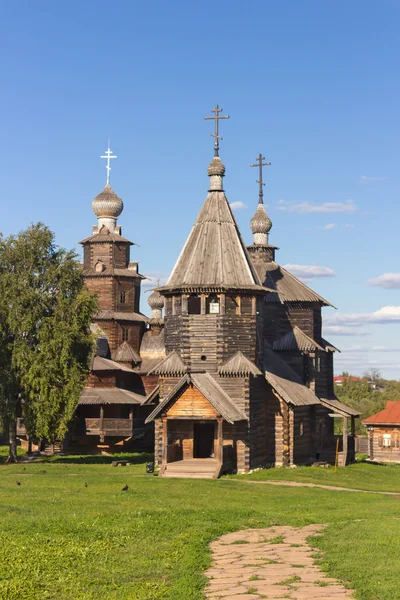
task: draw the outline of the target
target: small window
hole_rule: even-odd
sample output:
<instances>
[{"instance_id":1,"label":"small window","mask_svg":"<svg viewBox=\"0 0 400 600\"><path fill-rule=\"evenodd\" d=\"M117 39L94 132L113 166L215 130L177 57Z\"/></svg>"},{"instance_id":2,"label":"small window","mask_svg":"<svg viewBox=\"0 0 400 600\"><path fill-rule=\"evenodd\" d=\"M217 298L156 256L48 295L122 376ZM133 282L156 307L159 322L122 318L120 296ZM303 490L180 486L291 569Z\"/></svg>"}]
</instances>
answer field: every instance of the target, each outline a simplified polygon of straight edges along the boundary
<instances>
[{"instance_id":1,"label":"small window","mask_svg":"<svg viewBox=\"0 0 400 600\"><path fill-rule=\"evenodd\" d=\"M120 294L120 304L125 304L126 300L126 293L125 291L121 291Z\"/></svg>"},{"instance_id":2,"label":"small window","mask_svg":"<svg viewBox=\"0 0 400 600\"><path fill-rule=\"evenodd\" d=\"M193 315L193 314L200 315L201 313L201 301L200 297L194 295L190 295L188 299L188 314Z\"/></svg>"},{"instance_id":3,"label":"small window","mask_svg":"<svg viewBox=\"0 0 400 600\"><path fill-rule=\"evenodd\" d=\"M127 328L122 328L122 341L128 341L129 335L129 329Z\"/></svg>"},{"instance_id":4,"label":"small window","mask_svg":"<svg viewBox=\"0 0 400 600\"><path fill-rule=\"evenodd\" d=\"M220 312L220 305L219 300L217 296L209 296L208 300L207 298L208 312L210 314L219 314Z\"/></svg>"},{"instance_id":5,"label":"small window","mask_svg":"<svg viewBox=\"0 0 400 600\"><path fill-rule=\"evenodd\" d=\"M302 436L304 435L304 422L302 421L300 421L299 428L299 435Z\"/></svg>"},{"instance_id":6,"label":"small window","mask_svg":"<svg viewBox=\"0 0 400 600\"><path fill-rule=\"evenodd\" d=\"M320 356L316 356L315 358L314 356L314 367L317 372L321 372L321 358Z\"/></svg>"},{"instance_id":7,"label":"small window","mask_svg":"<svg viewBox=\"0 0 400 600\"><path fill-rule=\"evenodd\" d=\"M383 447L388 448L392 447L391 446L391 434L383 434Z\"/></svg>"}]
</instances>

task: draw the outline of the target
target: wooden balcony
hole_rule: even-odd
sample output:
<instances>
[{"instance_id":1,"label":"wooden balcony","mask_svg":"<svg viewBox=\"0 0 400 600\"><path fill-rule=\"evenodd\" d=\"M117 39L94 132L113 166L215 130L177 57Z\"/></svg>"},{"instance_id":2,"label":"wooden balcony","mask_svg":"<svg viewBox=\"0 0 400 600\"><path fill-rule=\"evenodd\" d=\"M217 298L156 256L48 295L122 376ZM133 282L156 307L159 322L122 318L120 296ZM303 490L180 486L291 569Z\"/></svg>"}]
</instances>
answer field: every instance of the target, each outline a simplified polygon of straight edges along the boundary
<instances>
[{"instance_id":1,"label":"wooden balcony","mask_svg":"<svg viewBox=\"0 0 400 600\"><path fill-rule=\"evenodd\" d=\"M116 418L85 418L78 421L76 428L75 433L81 435L112 436L132 436L134 431L144 428L144 419Z\"/></svg>"}]
</instances>

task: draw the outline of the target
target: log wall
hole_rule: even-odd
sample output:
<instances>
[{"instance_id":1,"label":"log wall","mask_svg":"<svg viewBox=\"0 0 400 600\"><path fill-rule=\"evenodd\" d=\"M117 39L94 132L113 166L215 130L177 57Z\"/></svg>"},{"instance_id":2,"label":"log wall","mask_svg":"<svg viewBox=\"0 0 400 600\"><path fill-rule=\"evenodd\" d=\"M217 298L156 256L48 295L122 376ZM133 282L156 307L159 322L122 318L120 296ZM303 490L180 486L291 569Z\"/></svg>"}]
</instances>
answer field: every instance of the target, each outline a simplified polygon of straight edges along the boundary
<instances>
[{"instance_id":1,"label":"log wall","mask_svg":"<svg viewBox=\"0 0 400 600\"><path fill-rule=\"evenodd\" d=\"M400 462L400 427L386 426L388 427L381 426L379 427L375 426L368 431L369 459L382 462ZM390 435L390 447L384 447L384 435Z\"/></svg>"}]
</instances>

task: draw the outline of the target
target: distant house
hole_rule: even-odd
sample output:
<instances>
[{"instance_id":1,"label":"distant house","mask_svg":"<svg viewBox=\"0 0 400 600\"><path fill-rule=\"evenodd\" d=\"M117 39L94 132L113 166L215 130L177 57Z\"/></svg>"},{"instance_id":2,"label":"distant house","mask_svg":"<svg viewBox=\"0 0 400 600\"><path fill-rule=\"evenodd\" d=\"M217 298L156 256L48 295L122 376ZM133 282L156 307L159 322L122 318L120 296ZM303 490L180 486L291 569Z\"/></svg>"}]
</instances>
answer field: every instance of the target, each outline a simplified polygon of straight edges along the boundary
<instances>
[{"instance_id":1,"label":"distant house","mask_svg":"<svg viewBox=\"0 0 400 600\"><path fill-rule=\"evenodd\" d=\"M375 460L385 462L400 462L400 401L388 401L385 408L381 411L365 419L362 423L367 427L368 435L368 456L370 460Z\"/></svg>"},{"instance_id":2,"label":"distant house","mask_svg":"<svg viewBox=\"0 0 400 600\"><path fill-rule=\"evenodd\" d=\"M346 382L355 382L360 381L360 378L353 376L335 376L334 379L334 384L340 386L341 386Z\"/></svg>"}]
</instances>

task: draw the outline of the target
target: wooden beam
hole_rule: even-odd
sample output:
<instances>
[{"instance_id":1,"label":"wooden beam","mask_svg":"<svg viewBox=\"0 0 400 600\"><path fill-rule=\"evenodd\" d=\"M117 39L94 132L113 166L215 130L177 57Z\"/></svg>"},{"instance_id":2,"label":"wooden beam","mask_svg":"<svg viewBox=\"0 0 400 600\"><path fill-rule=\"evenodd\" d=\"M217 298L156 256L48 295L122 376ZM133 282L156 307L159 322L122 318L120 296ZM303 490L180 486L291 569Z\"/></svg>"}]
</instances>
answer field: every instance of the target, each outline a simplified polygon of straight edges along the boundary
<instances>
[{"instance_id":1,"label":"wooden beam","mask_svg":"<svg viewBox=\"0 0 400 600\"><path fill-rule=\"evenodd\" d=\"M188 313L188 301L189 295L185 294L183 294L182 297L182 313L183 315L187 315Z\"/></svg>"},{"instance_id":2,"label":"wooden beam","mask_svg":"<svg viewBox=\"0 0 400 600\"><path fill-rule=\"evenodd\" d=\"M342 462L342 466L346 466L347 462L348 444L348 419L347 417L343 417L343 443Z\"/></svg>"},{"instance_id":3,"label":"wooden beam","mask_svg":"<svg viewBox=\"0 0 400 600\"><path fill-rule=\"evenodd\" d=\"M201 294L200 296L201 304L201 308L200 313L203 315L207 314L206 313L206 297L208 297L204 294Z\"/></svg>"},{"instance_id":4,"label":"wooden beam","mask_svg":"<svg viewBox=\"0 0 400 600\"><path fill-rule=\"evenodd\" d=\"M218 440L217 459L222 466L223 460L223 420L220 416L217 420L218 425Z\"/></svg>"},{"instance_id":5,"label":"wooden beam","mask_svg":"<svg viewBox=\"0 0 400 600\"><path fill-rule=\"evenodd\" d=\"M162 464L165 465L167 464L168 438L167 423L167 419L165 416L162 420Z\"/></svg>"},{"instance_id":6,"label":"wooden beam","mask_svg":"<svg viewBox=\"0 0 400 600\"><path fill-rule=\"evenodd\" d=\"M221 294L219 295L220 309L220 314L224 315L225 313L225 294Z\"/></svg>"}]
</instances>

